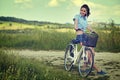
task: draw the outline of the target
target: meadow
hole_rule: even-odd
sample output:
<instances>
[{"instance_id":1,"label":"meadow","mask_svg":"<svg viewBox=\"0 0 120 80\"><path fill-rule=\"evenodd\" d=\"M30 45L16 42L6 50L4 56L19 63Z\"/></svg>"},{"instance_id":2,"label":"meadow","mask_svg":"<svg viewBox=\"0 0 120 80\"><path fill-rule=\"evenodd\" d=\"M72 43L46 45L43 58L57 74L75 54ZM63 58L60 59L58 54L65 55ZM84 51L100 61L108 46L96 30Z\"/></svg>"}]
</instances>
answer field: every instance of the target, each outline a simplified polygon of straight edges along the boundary
<instances>
[{"instance_id":1,"label":"meadow","mask_svg":"<svg viewBox=\"0 0 120 80\"><path fill-rule=\"evenodd\" d=\"M23 50L11 50L3 49L5 50L0 49L0 80L119 80L120 78L120 63L119 59L120 53L114 54L116 53L104 52L97 52L96 55L95 61L96 61L98 66L102 68L102 70L106 71L107 73L107 75L97 75L95 70L93 70L91 74L86 78L83 78L79 76L78 70L78 66L74 66L72 70L68 72L64 70L64 51L43 51Z\"/></svg>"},{"instance_id":2,"label":"meadow","mask_svg":"<svg viewBox=\"0 0 120 80\"><path fill-rule=\"evenodd\" d=\"M39 61L34 58L30 59L26 59L28 58L18 56L17 53L14 53L13 50L22 50L26 49L35 50L55 50L53 51L59 50L63 51L66 49L66 45L76 36L73 27L64 27L64 24L63 27L59 27L61 26L55 24L35 25L26 24L13 22L5 22L1 21L0 24L0 80L79 80L84 79L74 73L67 72L60 68L52 66L50 64L43 61ZM120 39L119 34L120 36L120 28L115 26L111 24L103 27L97 27L93 26L95 31L98 33L99 37L98 43L96 49L96 51L98 51L105 52L103 51L110 52L120 52L120 42L119 44ZM92 80L91 78L87 80Z\"/></svg>"},{"instance_id":3,"label":"meadow","mask_svg":"<svg viewBox=\"0 0 120 80\"><path fill-rule=\"evenodd\" d=\"M59 27L59 25L48 24L40 26L36 25L31 25L19 23L11 22L1 22L0 27L0 47L3 48L24 49L41 50L65 50L66 46L71 40L75 38L75 32L72 27ZM108 25L106 27L106 25L102 27L98 26L97 27L93 26L92 26L94 29L97 34L98 32L99 37L96 49L96 51L105 51L116 52L120 52L120 36L119 38L120 32L120 28L115 26L116 25L110 24Z\"/></svg>"},{"instance_id":4,"label":"meadow","mask_svg":"<svg viewBox=\"0 0 120 80\"><path fill-rule=\"evenodd\" d=\"M81 78L77 75L74 75L74 77L72 77L72 74L68 72L66 72L62 69L60 69L50 66L44 62L39 61L35 59L29 59L15 55L18 54L12 51L7 51L7 50L5 51L0 49L0 80L75 80Z\"/></svg>"}]
</instances>

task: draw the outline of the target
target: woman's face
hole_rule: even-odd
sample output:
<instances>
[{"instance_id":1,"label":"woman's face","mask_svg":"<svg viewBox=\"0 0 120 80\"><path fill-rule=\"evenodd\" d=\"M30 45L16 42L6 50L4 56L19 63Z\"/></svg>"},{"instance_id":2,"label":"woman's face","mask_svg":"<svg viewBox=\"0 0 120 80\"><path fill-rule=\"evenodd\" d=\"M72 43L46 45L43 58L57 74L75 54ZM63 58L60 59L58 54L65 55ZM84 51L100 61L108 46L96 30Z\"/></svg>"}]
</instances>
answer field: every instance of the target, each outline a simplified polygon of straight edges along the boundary
<instances>
[{"instance_id":1,"label":"woman's face","mask_svg":"<svg viewBox=\"0 0 120 80\"><path fill-rule=\"evenodd\" d=\"M84 16L88 13L87 12L86 8L81 8L80 10L80 14L83 16Z\"/></svg>"}]
</instances>

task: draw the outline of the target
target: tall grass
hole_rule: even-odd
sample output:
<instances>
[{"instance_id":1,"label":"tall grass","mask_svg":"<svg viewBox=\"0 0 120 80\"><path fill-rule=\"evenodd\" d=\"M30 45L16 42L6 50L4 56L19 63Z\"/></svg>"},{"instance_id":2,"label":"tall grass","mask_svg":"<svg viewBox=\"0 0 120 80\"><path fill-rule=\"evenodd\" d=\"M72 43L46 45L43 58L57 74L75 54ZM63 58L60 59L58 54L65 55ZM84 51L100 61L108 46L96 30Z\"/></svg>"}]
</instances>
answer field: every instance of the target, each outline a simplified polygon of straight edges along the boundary
<instances>
[{"instance_id":1,"label":"tall grass","mask_svg":"<svg viewBox=\"0 0 120 80\"><path fill-rule=\"evenodd\" d=\"M99 49L99 51L105 51L116 52L120 52L120 27L115 26L113 22L112 21L109 25L109 26L106 27L106 26L103 28L99 30L97 30L99 35L98 46L97 44L97 49Z\"/></svg>"},{"instance_id":2,"label":"tall grass","mask_svg":"<svg viewBox=\"0 0 120 80\"><path fill-rule=\"evenodd\" d=\"M74 30L70 28L59 28L55 27L57 28L44 27L46 28L43 27L39 28L30 29L14 30L6 30L2 31L1 29L0 36L0 47L14 48L19 49L25 49L42 50L65 50L67 44L76 36ZM114 23L111 23L111 24L106 27L106 26L100 29L101 28L96 29L97 34L98 32L99 37L96 49L98 51L105 51L120 52L120 36L119 38L120 32L120 28L115 26Z\"/></svg>"},{"instance_id":3,"label":"tall grass","mask_svg":"<svg viewBox=\"0 0 120 80\"><path fill-rule=\"evenodd\" d=\"M16 56L14 51L13 53L11 50L11 52L0 50L0 80L81 80L81 79L77 74L77 76L60 69L55 68L51 66L49 66L43 62L40 62L34 59L29 59L21 57L20 58L17 54Z\"/></svg>"},{"instance_id":4,"label":"tall grass","mask_svg":"<svg viewBox=\"0 0 120 80\"><path fill-rule=\"evenodd\" d=\"M13 34L5 33L0 33L0 47L16 48L20 48L27 49L25 48L37 50L39 49L40 50L61 50L65 49L66 46L69 41L74 38L75 34L74 36L73 32L70 31L66 32L62 32L62 33L58 31L51 29L53 30L48 29L50 30L45 29L47 30L39 30L33 29L35 30L30 30L29 32L17 33Z\"/></svg>"}]
</instances>

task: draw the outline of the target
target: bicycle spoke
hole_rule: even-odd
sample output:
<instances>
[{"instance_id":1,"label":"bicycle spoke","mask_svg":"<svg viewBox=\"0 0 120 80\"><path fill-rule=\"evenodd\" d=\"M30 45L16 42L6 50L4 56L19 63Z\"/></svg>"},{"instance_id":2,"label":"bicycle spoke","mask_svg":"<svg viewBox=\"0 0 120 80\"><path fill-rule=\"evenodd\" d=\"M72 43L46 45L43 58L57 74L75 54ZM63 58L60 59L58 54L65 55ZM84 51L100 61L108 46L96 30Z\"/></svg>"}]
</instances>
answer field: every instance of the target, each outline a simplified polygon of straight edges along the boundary
<instances>
[{"instance_id":1,"label":"bicycle spoke","mask_svg":"<svg viewBox=\"0 0 120 80\"><path fill-rule=\"evenodd\" d=\"M86 55L82 55L80 56L79 65L79 72L82 77L87 77L90 73L92 69L94 61L94 57L90 49L87 50L86 49L84 54Z\"/></svg>"},{"instance_id":2,"label":"bicycle spoke","mask_svg":"<svg viewBox=\"0 0 120 80\"><path fill-rule=\"evenodd\" d=\"M70 48L75 46L71 45L68 45L67 49L66 49L64 61L65 70L70 71L73 65L73 61L74 62L73 60L73 56L72 58L71 53L73 50L73 48ZM71 50L71 49L72 49L72 50Z\"/></svg>"}]
</instances>

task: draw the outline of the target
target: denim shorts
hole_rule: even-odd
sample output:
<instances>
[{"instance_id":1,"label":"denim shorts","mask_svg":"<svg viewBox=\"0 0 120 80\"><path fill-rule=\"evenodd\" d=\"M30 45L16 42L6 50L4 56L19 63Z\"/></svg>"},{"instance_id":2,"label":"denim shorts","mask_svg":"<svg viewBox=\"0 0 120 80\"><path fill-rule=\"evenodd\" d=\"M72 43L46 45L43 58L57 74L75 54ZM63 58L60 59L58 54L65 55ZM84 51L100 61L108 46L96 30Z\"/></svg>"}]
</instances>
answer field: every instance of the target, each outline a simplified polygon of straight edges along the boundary
<instances>
[{"instance_id":1,"label":"denim shorts","mask_svg":"<svg viewBox=\"0 0 120 80\"><path fill-rule=\"evenodd\" d=\"M72 41L74 44L82 43L81 42L83 43L85 40L85 34L80 34L82 35L77 35L75 40L74 38Z\"/></svg>"}]
</instances>

